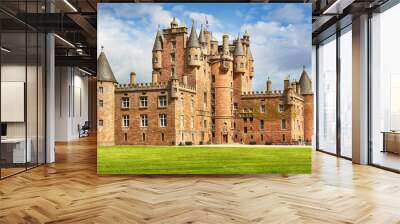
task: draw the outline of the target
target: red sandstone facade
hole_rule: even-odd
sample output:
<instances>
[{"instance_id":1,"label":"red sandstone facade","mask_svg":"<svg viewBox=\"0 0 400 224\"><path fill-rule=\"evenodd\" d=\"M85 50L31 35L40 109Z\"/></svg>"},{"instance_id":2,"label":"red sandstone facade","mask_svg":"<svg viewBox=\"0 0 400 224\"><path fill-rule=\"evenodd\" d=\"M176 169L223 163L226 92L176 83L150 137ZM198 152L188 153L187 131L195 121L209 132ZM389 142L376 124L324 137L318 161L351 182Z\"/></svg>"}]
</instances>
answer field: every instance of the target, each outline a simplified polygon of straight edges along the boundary
<instances>
[{"instance_id":1,"label":"red sandstone facade","mask_svg":"<svg viewBox=\"0 0 400 224\"><path fill-rule=\"evenodd\" d=\"M304 70L299 81L284 80L284 87L282 91L272 91L272 83L268 79L266 91L252 92L252 81L254 76L253 59L250 48L250 36L246 33L230 43L229 36L223 35L222 46L212 36L211 32L202 27L198 37L194 24L189 35L186 27L179 27L174 18L169 28L157 32L153 48L153 61L152 83L136 83L136 73L131 73L131 82L127 84L117 84L110 68L102 66L98 67L98 75L102 81L98 83L98 88L102 88L99 98L102 105L98 113L99 126L98 137L98 144L138 145L210 144L238 143L253 144L295 144L311 142L313 131L313 96L310 79ZM104 52L98 64L107 64Z\"/></svg>"}]
</instances>

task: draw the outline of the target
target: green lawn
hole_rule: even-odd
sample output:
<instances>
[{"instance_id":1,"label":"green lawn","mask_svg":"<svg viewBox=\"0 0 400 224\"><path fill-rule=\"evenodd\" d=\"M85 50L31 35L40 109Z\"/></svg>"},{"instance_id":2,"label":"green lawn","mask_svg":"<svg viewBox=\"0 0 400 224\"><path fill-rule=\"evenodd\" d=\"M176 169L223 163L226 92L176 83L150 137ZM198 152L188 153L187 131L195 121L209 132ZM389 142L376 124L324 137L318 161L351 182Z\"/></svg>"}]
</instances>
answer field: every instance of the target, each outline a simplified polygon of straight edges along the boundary
<instances>
[{"instance_id":1,"label":"green lawn","mask_svg":"<svg viewBox=\"0 0 400 224\"><path fill-rule=\"evenodd\" d=\"M98 171L99 174L254 174L277 173L311 173L311 148L307 147L244 147L213 147L163 146L99 146L97 155Z\"/></svg>"}]
</instances>

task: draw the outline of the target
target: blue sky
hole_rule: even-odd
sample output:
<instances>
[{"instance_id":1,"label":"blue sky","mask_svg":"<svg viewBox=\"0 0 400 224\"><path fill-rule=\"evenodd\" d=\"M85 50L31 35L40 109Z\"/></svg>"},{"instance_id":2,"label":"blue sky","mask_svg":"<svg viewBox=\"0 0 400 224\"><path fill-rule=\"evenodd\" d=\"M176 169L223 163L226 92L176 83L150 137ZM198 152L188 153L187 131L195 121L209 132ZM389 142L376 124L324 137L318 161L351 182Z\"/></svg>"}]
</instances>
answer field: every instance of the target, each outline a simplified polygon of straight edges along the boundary
<instances>
[{"instance_id":1,"label":"blue sky","mask_svg":"<svg viewBox=\"0 0 400 224\"><path fill-rule=\"evenodd\" d=\"M207 18L209 25L209 29L221 43L223 34L229 34L231 42L240 32L241 36L247 30L250 36L251 48L255 62L254 63L255 75L253 84L254 90L264 90L267 77L272 79L274 89L282 89L284 76L289 74L292 79L298 79L301 73L304 64L310 74L311 64L311 4L292 3L288 4L243 3L203 4L185 4L181 3L159 4L113 3L101 3L98 7L98 54L103 46L117 80L121 83L127 83L129 79L129 73L134 70L138 75L138 82L151 82L151 51L158 24L163 28L167 28L173 16L177 18L179 25L185 24L191 28L191 19L195 20L198 31Z\"/></svg>"}]
</instances>

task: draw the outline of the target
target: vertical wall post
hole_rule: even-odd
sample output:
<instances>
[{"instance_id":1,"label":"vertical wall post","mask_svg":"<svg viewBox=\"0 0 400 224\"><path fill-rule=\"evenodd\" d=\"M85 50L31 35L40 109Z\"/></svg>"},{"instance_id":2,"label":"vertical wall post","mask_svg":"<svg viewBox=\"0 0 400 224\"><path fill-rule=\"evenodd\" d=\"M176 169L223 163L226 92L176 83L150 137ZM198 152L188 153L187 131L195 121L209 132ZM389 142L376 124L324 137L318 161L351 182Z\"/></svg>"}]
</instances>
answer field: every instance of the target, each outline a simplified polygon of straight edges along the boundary
<instances>
[{"instance_id":1,"label":"vertical wall post","mask_svg":"<svg viewBox=\"0 0 400 224\"><path fill-rule=\"evenodd\" d=\"M352 104L352 159L354 163L361 164L368 164L368 73L369 69L368 50L368 36L369 32L368 21L368 14L363 14L360 16L353 19L352 30L352 66L352 96L353 94Z\"/></svg>"}]
</instances>

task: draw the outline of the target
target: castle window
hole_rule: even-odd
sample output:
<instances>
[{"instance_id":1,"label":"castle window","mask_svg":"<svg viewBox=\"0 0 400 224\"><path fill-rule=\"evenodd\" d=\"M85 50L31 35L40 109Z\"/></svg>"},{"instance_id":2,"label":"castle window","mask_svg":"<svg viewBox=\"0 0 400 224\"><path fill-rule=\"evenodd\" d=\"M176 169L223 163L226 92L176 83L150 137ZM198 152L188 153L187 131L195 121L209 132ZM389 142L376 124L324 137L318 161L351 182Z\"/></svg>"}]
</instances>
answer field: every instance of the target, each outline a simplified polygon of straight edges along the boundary
<instances>
[{"instance_id":1,"label":"castle window","mask_svg":"<svg viewBox=\"0 0 400 224\"><path fill-rule=\"evenodd\" d=\"M160 114L160 127L167 127L167 115L165 114Z\"/></svg>"},{"instance_id":2,"label":"castle window","mask_svg":"<svg viewBox=\"0 0 400 224\"><path fill-rule=\"evenodd\" d=\"M103 120L99 120L98 122L98 126L101 127L103 126Z\"/></svg>"},{"instance_id":3,"label":"castle window","mask_svg":"<svg viewBox=\"0 0 400 224\"><path fill-rule=\"evenodd\" d=\"M265 105L261 105L260 110L263 114L264 113L266 112L266 106Z\"/></svg>"},{"instance_id":4,"label":"castle window","mask_svg":"<svg viewBox=\"0 0 400 224\"><path fill-rule=\"evenodd\" d=\"M142 108L146 108L148 105L148 100L147 96L140 96L140 107Z\"/></svg>"},{"instance_id":5,"label":"castle window","mask_svg":"<svg viewBox=\"0 0 400 224\"><path fill-rule=\"evenodd\" d=\"M247 122L247 118L243 118L243 121L246 122Z\"/></svg>"},{"instance_id":6,"label":"castle window","mask_svg":"<svg viewBox=\"0 0 400 224\"><path fill-rule=\"evenodd\" d=\"M237 137L239 136L235 135L235 139L239 138Z\"/></svg>"},{"instance_id":7,"label":"castle window","mask_svg":"<svg viewBox=\"0 0 400 224\"><path fill-rule=\"evenodd\" d=\"M147 127L148 125L148 118L147 114L141 114L140 117L141 118L140 121L140 127Z\"/></svg>"},{"instance_id":8,"label":"castle window","mask_svg":"<svg viewBox=\"0 0 400 224\"><path fill-rule=\"evenodd\" d=\"M285 134L283 134L282 137L282 142L285 142L286 141L285 136Z\"/></svg>"},{"instance_id":9,"label":"castle window","mask_svg":"<svg viewBox=\"0 0 400 224\"><path fill-rule=\"evenodd\" d=\"M238 104L236 103L234 103L234 110L237 110L238 108Z\"/></svg>"},{"instance_id":10,"label":"castle window","mask_svg":"<svg viewBox=\"0 0 400 224\"><path fill-rule=\"evenodd\" d=\"M184 128L184 115L180 115L180 127L183 128Z\"/></svg>"},{"instance_id":11,"label":"castle window","mask_svg":"<svg viewBox=\"0 0 400 224\"><path fill-rule=\"evenodd\" d=\"M129 97L122 97L121 102L122 103L121 107L124 109L130 108L129 107Z\"/></svg>"},{"instance_id":12,"label":"castle window","mask_svg":"<svg viewBox=\"0 0 400 224\"><path fill-rule=\"evenodd\" d=\"M253 139L253 135L251 135L250 138Z\"/></svg>"},{"instance_id":13,"label":"castle window","mask_svg":"<svg viewBox=\"0 0 400 224\"><path fill-rule=\"evenodd\" d=\"M161 141L164 141L165 138L164 133L161 133Z\"/></svg>"},{"instance_id":14,"label":"castle window","mask_svg":"<svg viewBox=\"0 0 400 224\"><path fill-rule=\"evenodd\" d=\"M122 118L122 127L127 128L129 127L129 115L123 115Z\"/></svg>"},{"instance_id":15,"label":"castle window","mask_svg":"<svg viewBox=\"0 0 400 224\"><path fill-rule=\"evenodd\" d=\"M153 63L157 63L158 62L158 58L156 57L153 58Z\"/></svg>"},{"instance_id":16,"label":"castle window","mask_svg":"<svg viewBox=\"0 0 400 224\"><path fill-rule=\"evenodd\" d=\"M260 135L261 141L263 141L263 135Z\"/></svg>"},{"instance_id":17,"label":"castle window","mask_svg":"<svg viewBox=\"0 0 400 224\"><path fill-rule=\"evenodd\" d=\"M250 122L254 121L253 120L253 117L250 117Z\"/></svg>"},{"instance_id":18,"label":"castle window","mask_svg":"<svg viewBox=\"0 0 400 224\"><path fill-rule=\"evenodd\" d=\"M194 99L192 95L191 104L191 111L194 112Z\"/></svg>"},{"instance_id":19,"label":"castle window","mask_svg":"<svg viewBox=\"0 0 400 224\"><path fill-rule=\"evenodd\" d=\"M176 49L176 42L174 41L171 42L172 46L172 49Z\"/></svg>"},{"instance_id":20,"label":"castle window","mask_svg":"<svg viewBox=\"0 0 400 224\"><path fill-rule=\"evenodd\" d=\"M286 120L284 119L282 120L281 121L281 129L284 130L286 129Z\"/></svg>"},{"instance_id":21,"label":"castle window","mask_svg":"<svg viewBox=\"0 0 400 224\"><path fill-rule=\"evenodd\" d=\"M207 128L207 121L205 120L203 121L204 125L204 128Z\"/></svg>"},{"instance_id":22,"label":"castle window","mask_svg":"<svg viewBox=\"0 0 400 224\"><path fill-rule=\"evenodd\" d=\"M284 105L283 104L279 104L278 111L280 112L284 112Z\"/></svg>"},{"instance_id":23,"label":"castle window","mask_svg":"<svg viewBox=\"0 0 400 224\"><path fill-rule=\"evenodd\" d=\"M204 108L206 108L207 104L207 92L204 92L204 99L203 97L204 103Z\"/></svg>"},{"instance_id":24,"label":"castle window","mask_svg":"<svg viewBox=\"0 0 400 224\"><path fill-rule=\"evenodd\" d=\"M101 109L103 106L103 100L99 100L98 103L98 105Z\"/></svg>"},{"instance_id":25,"label":"castle window","mask_svg":"<svg viewBox=\"0 0 400 224\"><path fill-rule=\"evenodd\" d=\"M144 133L142 133L142 140L143 142L146 141L146 134Z\"/></svg>"},{"instance_id":26,"label":"castle window","mask_svg":"<svg viewBox=\"0 0 400 224\"><path fill-rule=\"evenodd\" d=\"M244 133L247 133L247 127L244 127Z\"/></svg>"},{"instance_id":27,"label":"castle window","mask_svg":"<svg viewBox=\"0 0 400 224\"><path fill-rule=\"evenodd\" d=\"M127 137L128 137L126 132L125 134L124 132L124 140L127 141Z\"/></svg>"},{"instance_id":28,"label":"castle window","mask_svg":"<svg viewBox=\"0 0 400 224\"><path fill-rule=\"evenodd\" d=\"M103 94L104 90L103 91L103 87L99 87L98 92L99 94Z\"/></svg>"},{"instance_id":29,"label":"castle window","mask_svg":"<svg viewBox=\"0 0 400 224\"><path fill-rule=\"evenodd\" d=\"M167 96L159 96L158 99L158 103L159 107L166 107L167 105Z\"/></svg>"},{"instance_id":30,"label":"castle window","mask_svg":"<svg viewBox=\"0 0 400 224\"><path fill-rule=\"evenodd\" d=\"M174 63L175 63L175 53L172 53L171 56L171 62Z\"/></svg>"},{"instance_id":31,"label":"castle window","mask_svg":"<svg viewBox=\"0 0 400 224\"><path fill-rule=\"evenodd\" d=\"M240 68L243 68L244 67L244 63L240 63Z\"/></svg>"},{"instance_id":32,"label":"castle window","mask_svg":"<svg viewBox=\"0 0 400 224\"><path fill-rule=\"evenodd\" d=\"M183 110L184 108L184 97L181 97L181 106Z\"/></svg>"},{"instance_id":33,"label":"castle window","mask_svg":"<svg viewBox=\"0 0 400 224\"><path fill-rule=\"evenodd\" d=\"M264 128L264 120L260 120L260 129L263 130Z\"/></svg>"}]
</instances>

